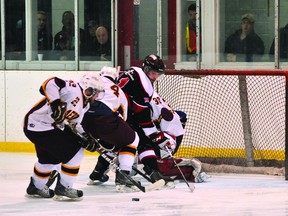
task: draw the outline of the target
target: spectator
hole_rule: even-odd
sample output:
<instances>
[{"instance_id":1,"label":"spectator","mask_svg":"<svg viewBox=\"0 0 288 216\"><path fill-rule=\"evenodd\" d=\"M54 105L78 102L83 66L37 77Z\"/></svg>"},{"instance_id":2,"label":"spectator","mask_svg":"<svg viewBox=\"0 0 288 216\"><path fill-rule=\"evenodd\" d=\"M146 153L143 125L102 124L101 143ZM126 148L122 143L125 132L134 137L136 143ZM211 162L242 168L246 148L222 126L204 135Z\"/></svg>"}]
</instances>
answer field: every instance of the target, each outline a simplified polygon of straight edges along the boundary
<instances>
[{"instance_id":1,"label":"spectator","mask_svg":"<svg viewBox=\"0 0 288 216\"><path fill-rule=\"evenodd\" d=\"M87 28L85 33L86 39L86 41L89 45L89 42L91 42L95 43L96 39L96 30L98 26L97 22L94 20L90 20L88 23Z\"/></svg>"},{"instance_id":2,"label":"spectator","mask_svg":"<svg viewBox=\"0 0 288 216\"><path fill-rule=\"evenodd\" d=\"M16 30L15 34L17 35L16 40L16 46L15 51L25 51L26 47L25 47L26 45L25 40L26 42L25 37L25 22L21 19L19 19L16 24Z\"/></svg>"},{"instance_id":3,"label":"spectator","mask_svg":"<svg viewBox=\"0 0 288 216\"><path fill-rule=\"evenodd\" d=\"M226 54L226 60L230 62L233 61L243 62L248 62L259 61L262 56L264 53L264 44L262 39L256 34L254 30L254 26L255 20L252 14L247 13L242 16L242 28L238 30L234 33L228 37L225 43L225 49L224 53Z\"/></svg>"},{"instance_id":4,"label":"spectator","mask_svg":"<svg viewBox=\"0 0 288 216\"><path fill-rule=\"evenodd\" d=\"M96 56L96 51L99 44L96 37L96 30L98 26L97 22L94 20L90 20L88 23L87 27L85 30L85 47L86 48L82 49L81 56L86 56L83 58L80 59L91 60L92 60L91 56Z\"/></svg>"},{"instance_id":5,"label":"spectator","mask_svg":"<svg viewBox=\"0 0 288 216\"><path fill-rule=\"evenodd\" d=\"M195 61L196 57L196 5L197 4L193 3L188 7L188 11L189 19L186 24L186 46L187 60L191 61Z\"/></svg>"},{"instance_id":6,"label":"spectator","mask_svg":"<svg viewBox=\"0 0 288 216\"><path fill-rule=\"evenodd\" d=\"M57 49L53 50L55 51L50 54L52 54L51 57L52 60L73 60L74 58L74 51L72 50L70 50L70 43L72 43L68 39L66 35L67 34L58 34L55 36L55 40L57 40Z\"/></svg>"},{"instance_id":7,"label":"spectator","mask_svg":"<svg viewBox=\"0 0 288 216\"><path fill-rule=\"evenodd\" d=\"M23 22L23 19L19 19L16 23L15 28L10 30L11 31L7 30L6 35L6 59L9 60L23 60L26 58L26 54L25 52L26 48L25 25L25 19Z\"/></svg>"},{"instance_id":8,"label":"spectator","mask_svg":"<svg viewBox=\"0 0 288 216\"><path fill-rule=\"evenodd\" d=\"M99 60L103 61L107 61L111 60L111 42L110 38L109 33L106 27L102 26L99 26L96 30L96 32L95 32L97 40L99 44L96 50L96 54L99 58Z\"/></svg>"},{"instance_id":9,"label":"spectator","mask_svg":"<svg viewBox=\"0 0 288 216\"><path fill-rule=\"evenodd\" d=\"M62 16L62 22L63 26L61 31L56 34L54 38L54 49L57 50L61 50L59 46L59 39L62 37L59 35L63 35L61 36L66 37L69 42L69 50L74 50L75 46L74 27L74 16L73 12L69 11L65 11ZM79 29L80 48L84 45L84 31L83 29Z\"/></svg>"},{"instance_id":10,"label":"spectator","mask_svg":"<svg viewBox=\"0 0 288 216\"><path fill-rule=\"evenodd\" d=\"M52 50L52 35L47 29L46 23L47 21L47 16L45 12L43 11L38 11L37 15L38 25L38 51L41 50Z\"/></svg>"},{"instance_id":11,"label":"spectator","mask_svg":"<svg viewBox=\"0 0 288 216\"><path fill-rule=\"evenodd\" d=\"M280 59L287 59L288 57L288 23L286 26L281 28L280 31L279 38L280 36L279 47L279 51ZM274 51L275 41L274 39L270 48L270 52L269 53L274 56Z\"/></svg>"}]
</instances>

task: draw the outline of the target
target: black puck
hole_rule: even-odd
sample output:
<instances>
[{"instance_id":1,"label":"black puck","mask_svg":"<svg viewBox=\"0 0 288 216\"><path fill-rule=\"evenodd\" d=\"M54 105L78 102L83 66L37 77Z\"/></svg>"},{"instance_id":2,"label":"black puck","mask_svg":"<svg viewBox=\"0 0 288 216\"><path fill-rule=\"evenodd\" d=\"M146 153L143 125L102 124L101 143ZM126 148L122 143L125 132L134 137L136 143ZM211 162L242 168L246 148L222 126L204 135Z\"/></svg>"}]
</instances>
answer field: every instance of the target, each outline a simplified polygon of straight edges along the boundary
<instances>
[{"instance_id":1,"label":"black puck","mask_svg":"<svg viewBox=\"0 0 288 216\"><path fill-rule=\"evenodd\" d=\"M137 198L132 198L132 201L139 201L141 199Z\"/></svg>"}]
</instances>

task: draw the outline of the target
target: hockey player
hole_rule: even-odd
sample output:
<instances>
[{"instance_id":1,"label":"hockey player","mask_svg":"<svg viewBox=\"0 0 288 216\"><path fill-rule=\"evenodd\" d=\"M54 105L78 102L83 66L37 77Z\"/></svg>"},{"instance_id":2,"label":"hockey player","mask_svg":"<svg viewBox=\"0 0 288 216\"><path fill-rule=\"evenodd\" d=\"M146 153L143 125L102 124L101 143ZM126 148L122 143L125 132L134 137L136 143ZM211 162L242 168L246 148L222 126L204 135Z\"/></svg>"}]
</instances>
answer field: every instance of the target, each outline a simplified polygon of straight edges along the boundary
<instances>
[{"instance_id":1,"label":"hockey player","mask_svg":"<svg viewBox=\"0 0 288 216\"><path fill-rule=\"evenodd\" d=\"M50 198L54 197L56 200L64 198L81 199L83 195L83 191L72 188L78 174L81 162L84 155L84 148L90 151L95 151L97 146L93 138L88 135L82 128L81 123L84 113L90 108L90 102L103 96L104 85L98 74L86 73L78 83L71 80L65 80L55 77L50 78L43 83L40 89L40 93L45 96L42 100L35 105L26 115L24 121L24 132L27 138L34 144L38 160L34 166L34 172L31 178L30 183L26 191L28 196L36 196L46 198ZM58 179L55 190L49 189L52 183L46 186L50 174L53 169L59 169ZM74 125L82 134L86 139L85 141L76 139L74 134L67 128L62 125L67 122Z\"/></svg>"},{"instance_id":2,"label":"hockey player","mask_svg":"<svg viewBox=\"0 0 288 216\"><path fill-rule=\"evenodd\" d=\"M119 72L116 68L104 66L101 70L100 74L105 84L104 86L105 94L103 98L92 103L89 111L85 115L82 122L83 128L94 137L100 140L101 145L106 148L118 153L119 166L122 171L126 172L126 174L130 174L135 157L136 152L139 141L139 138L136 132L126 123L128 104L126 97L124 93L119 86L116 85L116 78L118 80ZM100 155L94 170L88 177L93 181L87 184L99 184L107 181L109 177L105 174L109 169L109 163ZM127 191L136 189L131 182L117 171L116 172L116 177L115 182L117 191ZM114 157L114 155L108 152L106 156ZM112 143L115 147L115 149L111 146Z\"/></svg>"},{"instance_id":3,"label":"hockey player","mask_svg":"<svg viewBox=\"0 0 288 216\"><path fill-rule=\"evenodd\" d=\"M154 91L151 102L150 101L152 112L152 119L159 130L164 132L171 137L170 142L175 148L170 149L175 149L170 153L175 154L178 150L183 138L184 132L184 128L187 120L186 113L179 111L174 111L170 106L158 93ZM202 182L208 179L209 177L205 172L201 172L201 163L198 159L194 158L190 159L178 158L174 158L180 168L186 179L192 181L198 183ZM175 165L168 151L164 149L155 148L155 151L158 157L158 164L160 172L165 176L176 176L176 179L181 179L183 178L178 169ZM172 140L175 140L174 144Z\"/></svg>"},{"instance_id":4,"label":"hockey player","mask_svg":"<svg viewBox=\"0 0 288 216\"><path fill-rule=\"evenodd\" d=\"M154 124L151 118L150 102L154 91L153 87L153 83L160 75L164 74L165 67L161 58L157 55L151 54L145 58L143 63L142 68L136 67L132 67L126 72L119 76L119 85L126 95L129 101L128 119L127 121L138 134L140 138L138 149L138 155L140 160L144 165L144 171L149 175L153 182L163 178L167 182L172 179L162 176L158 169L157 158L154 151L154 146L156 145L160 147L160 149L165 148L166 144L170 149L169 140L169 136L163 132L159 131Z\"/></svg>"}]
</instances>

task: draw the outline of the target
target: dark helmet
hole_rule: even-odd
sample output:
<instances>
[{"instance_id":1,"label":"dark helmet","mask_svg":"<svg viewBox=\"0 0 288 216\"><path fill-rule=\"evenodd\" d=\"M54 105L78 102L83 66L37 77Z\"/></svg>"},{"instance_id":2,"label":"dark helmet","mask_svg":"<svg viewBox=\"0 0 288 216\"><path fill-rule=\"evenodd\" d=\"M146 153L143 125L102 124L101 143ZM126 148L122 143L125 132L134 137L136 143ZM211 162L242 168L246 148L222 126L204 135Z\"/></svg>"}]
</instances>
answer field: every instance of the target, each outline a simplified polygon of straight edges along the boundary
<instances>
[{"instance_id":1,"label":"dark helmet","mask_svg":"<svg viewBox=\"0 0 288 216\"><path fill-rule=\"evenodd\" d=\"M151 54L145 58L143 64L142 63L142 68L145 73L149 72L150 70L160 73L158 74L163 74L164 72L165 66L162 59L158 56L153 54Z\"/></svg>"}]
</instances>

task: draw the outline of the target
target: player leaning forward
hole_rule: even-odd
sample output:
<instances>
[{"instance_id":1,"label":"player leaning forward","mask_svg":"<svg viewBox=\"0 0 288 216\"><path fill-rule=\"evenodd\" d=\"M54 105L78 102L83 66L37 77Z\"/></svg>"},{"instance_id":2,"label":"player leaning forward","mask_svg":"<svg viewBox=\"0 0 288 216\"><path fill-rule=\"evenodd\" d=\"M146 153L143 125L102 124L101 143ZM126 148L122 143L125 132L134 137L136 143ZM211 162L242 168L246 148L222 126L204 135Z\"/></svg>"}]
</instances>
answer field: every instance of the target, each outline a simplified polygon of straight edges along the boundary
<instances>
[{"instance_id":1,"label":"player leaning forward","mask_svg":"<svg viewBox=\"0 0 288 216\"><path fill-rule=\"evenodd\" d=\"M156 155L154 151L154 146L156 145L165 149L166 144L170 149L169 142L169 138L166 133L158 130L154 124L151 118L150 102L154 91L153 84L164 71L165 66L161 58L157 55L151 54L144 59L142 68L136 67L132 67L126 72L119 77L119 85L126 95L129 100L129 109L127 121L138 134L140 138L140 141L138 147L138 152L139 158L144 165L144 170L154 182L160 179L164 179L167 183L172 180L168 177L164 177L159 171Z\"/></svg>"},{"instance_id":2,"label":"player leaning forward","mask_svg":"<svg viewBox=\"0 0 288 216\"><path fill-rule=\"evenodd\" d=\"M174 155L178 150L183 138L184 134L184 128L187 120L186 113L182 111L174 111L171 107L158 93L154 91L152 99L150 103L152 111L152 118L155 124L159 130L165 133L171 137L169 141L172 147L171 150L155 148L155 152L158 157L158 163L159 169L162 175L172 177L178 179L183 179L183 177L180 173L178 169L175 165L173 160L170 156L169 150ZM186 180L194 182L199 183L206 181L210 176L200 170L203 168L201 163L198 159L194 158L174 158L177 164L181 170Z\"/></svg>"},{"instance_id":3,"label":"player leaning forward","mask_svg":"<svg viewBox=\"0 0 288 216\"><path fill-rule=\"evenodd\" d=\"M104 97L92 103L89 111L85 115L82 122L83 128L93 136L98 139L100 143L104 148L113 145L113 151L118 153L119 166L121 170L127 174L131 172L139 140L137 133L126 123L128 102L124 93L116 84L119 73L115 68L104 66L101 70L100 74L104 82L104 86L105 93ZM106 173L109 167L109 163L101 156L99 156L96 166L94 170L89 177L93 181L102 183L108 180L108 176ZM117 191L122 191L129 190L129 188L133 189L133 184L126 178L117 171L115 181ZM106 156L114 157L114 154L110 152L106 152Z\"/></svg>"},{"instance_id":4,"label":"player leaning forward","mask_svg":"<svg viewBox=\"0 0 288 216\"><path fill-rule=\"evenodd\" d=\"M46 97L39 102L26 114L24 122L24 132L27 137L35 146L38 160L34 166L34 171L29 185L26 191L28 195L49 198L53 197L57 200L66 197L74 199L82 199L83 191L72 188L78 174L81 162L84 156L84 148L90 151L96 151L96 145L94 140L85 132L80 124L85 112L89 109L91 101L104 96L104 85L101 78L95 73L86 73L78 83L70 80L65 80L55 77L49 79L44 82L40 88L40 93ZM63 128L64 121L74 125L76 129L82 133L86 137L86 141L76 139L74 134L67 128ZM49 189L52 183L47 182L51 173L55 169L59 169L58 179L55 190Z\"/></svg>"}]
</instances>

